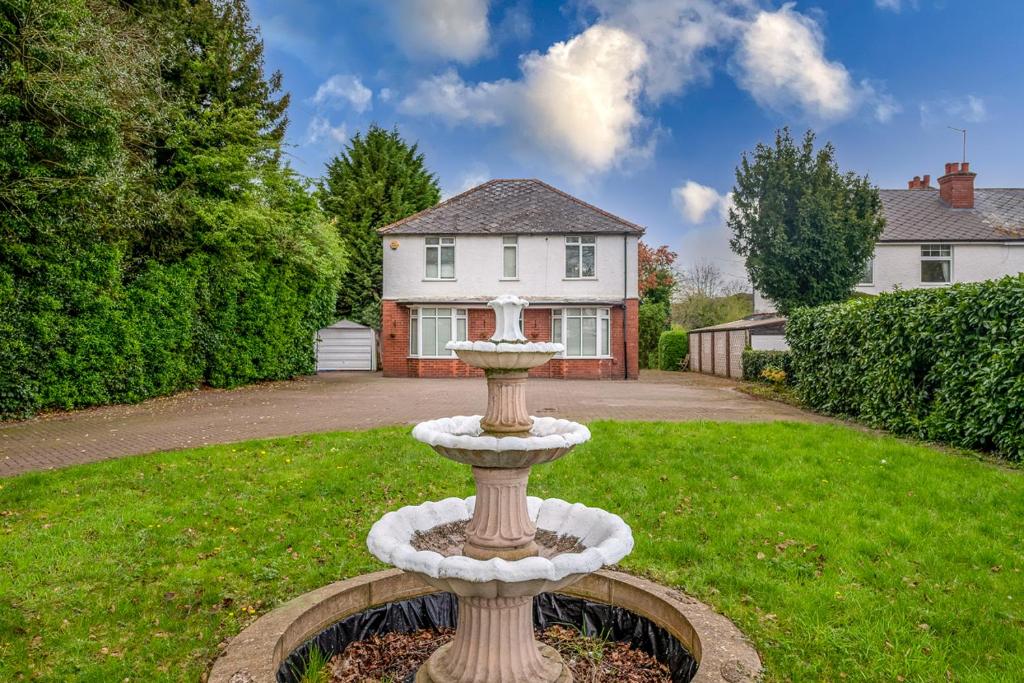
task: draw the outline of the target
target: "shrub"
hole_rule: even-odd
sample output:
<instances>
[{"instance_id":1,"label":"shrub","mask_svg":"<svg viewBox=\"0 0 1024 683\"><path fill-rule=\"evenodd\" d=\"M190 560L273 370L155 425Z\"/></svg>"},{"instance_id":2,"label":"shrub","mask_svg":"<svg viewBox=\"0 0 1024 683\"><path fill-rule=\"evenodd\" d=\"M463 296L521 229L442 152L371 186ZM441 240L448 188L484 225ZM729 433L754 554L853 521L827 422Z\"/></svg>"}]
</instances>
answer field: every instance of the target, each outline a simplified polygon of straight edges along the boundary
<instances>
[{"instance_id":1,"label":"shrub","mask_svg":"<svg viewBox=\"0 0 1024 683\"><path fill-rule=\"evenodd\" d=\"M791 354L787 351L745 349L742 356L743 379L747 381L767 381L779 383L792 383L794 377ZM778 373L782 373L780 378Z\"/></svg>"},{"instance_id":2,"label":"shrub","mask_svg":"<svg viewBox=\"0 0 1024 683\"><path fill-rule=\"evenodd\" d=\"M789 319L786 335L791 347L799 397L809 405L824 412L855 417L871 425L898 433L975 449L994 450L1011 459L1020 459L1024 452L1024 314L1024 274L995 281L955 285L949 288L903 291L817 308L798 309Z\"/></svg>"},{"instance_id":3,"label":"shrub","mask_svg":"<svg viewBox=\"0 0 1024 683\"><path fill-rule=\"evenodd\" d=\"M688 353L688 331L681 329L673 329L662 333L659 338L658 351L659 365L660 369L678 371L683 369L683 362Z\"/></svg>"},{"instance_id":4,"label":"shrub","mask_svg":"<svg viewBox=\"0 0 1024 683\"><path fill-rule=\"evenodd\" d=\"M657 354L660 335L666 328L668 324L669 312L668 305L657 301L640 303L638 313L639 337L638 341L639 353L639 368L658 368Z\"/></svg>"}]
</instances>

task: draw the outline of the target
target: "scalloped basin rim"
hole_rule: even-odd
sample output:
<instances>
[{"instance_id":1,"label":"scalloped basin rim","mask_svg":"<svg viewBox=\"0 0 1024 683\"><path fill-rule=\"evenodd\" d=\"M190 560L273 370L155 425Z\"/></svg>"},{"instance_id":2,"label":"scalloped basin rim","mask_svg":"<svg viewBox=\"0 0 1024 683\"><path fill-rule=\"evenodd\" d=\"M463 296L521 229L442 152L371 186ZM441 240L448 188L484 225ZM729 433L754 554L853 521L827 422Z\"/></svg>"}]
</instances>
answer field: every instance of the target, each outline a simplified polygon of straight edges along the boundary
<instances>
[{"instance_id":1,"label":"scalloped basin rim","mask_svg":"<svg viewBox=\"0 0 1024 683\"><path fill-rule=\"evenodd\" d=\"M524 353L560 353L565 351L564 344L551 342L518 342L468 341L448 341L445 346L445 350L462 351L475 351L485 353L507 354Z\"/></svg>"},{"instance_id":2,"label":"scalloped basin rim","mask_svg":"<svg viewBox=\"0 0 1024 683\"><path fill-rule=\"evenodd\" d=\"M471 519L476 497L446 499L403 508L387 513L373 525L367 538L368 549L377 559L406 571L416 572L435 579L456 579L474 583L495 581L512 584L539 580L558 581L571 576L591 573L606 565L615 564L632 551L634 543L630 527L617 515L604 510L566 502L558 498L542 499L533 496L526 498L529 514L538 527L560 535L576 536L586 548L582 553L562 553L551 558L533 557L512 561L496 558L484 561L462 556L443 556L437 552L416 550L410 542L416 531L426 531L442 524Z\"/></svg>"},{"instance_id":3,"label":"scalloped basin rim","mask_svg":"<svg viewBox=\"0 0 1024 683\"><path fill-rule=\"evenodd\" d=\"M582 424L558 418L532 416L533 424L529 436L504 436L498 437L484 434L480 425L481 415L444 417L420 423L413 428L412 437L433 447L482 451L531 451L572 447L588 441L591 436L589 429Z\"/></svg>"}]
</instances>

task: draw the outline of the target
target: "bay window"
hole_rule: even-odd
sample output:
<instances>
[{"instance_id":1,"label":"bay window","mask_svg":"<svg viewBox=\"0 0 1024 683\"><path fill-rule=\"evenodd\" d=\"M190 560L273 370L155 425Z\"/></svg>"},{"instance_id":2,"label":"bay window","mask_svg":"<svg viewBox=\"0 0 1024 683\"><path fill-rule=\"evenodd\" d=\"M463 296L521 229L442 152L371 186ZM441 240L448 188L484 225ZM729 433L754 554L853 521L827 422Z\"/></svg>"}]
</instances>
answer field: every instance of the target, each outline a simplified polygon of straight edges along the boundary
<instances>
[{"instance_id":1,"label":"bay window","mask_svg":"<svg viewBox=\"0 0 1024 683\"><path fill-rule=\"evenodd\" d=\"M454 357L454 353L444 349L448 341L465 341L467 337L467 310L458 308L424 308L412 308L410 312L409 356L446 358Z\"/></svg>"},{"instance_id":2,"label":"bay window","mask_svg":"<svg viewBox=\"0 0 1024 683\"><path fill-rule=\"evenodd\" d=\"M921 248L921 283L950 283L952 279L952 246L948 244L923 244Z\"/></svg>"},{"instance_id":3,"label":"bay window","mask_svg":"<svg viewBox=\"0 0 1024 683\"><path fill-rule=\"evenodd\" d=\"M602 357L611 355L610 342L610 308L566 308L552 310L552 341L565 345L564 357Z\"/></svg>"},{"instance_id":4,"label":"bay window","mask_svg":"<svg viewBox=\"0 0 1024 683\"><path fill-rule=\"evenodd\" d=\"M427 237L425 241L425 279L455 279L455 237Z\"/></svg>"},{"instance_id":5,"label":"bay window","mask_svg":"<svg viewBox=\"0 0 1024 683\"><path fill-rule=\"evenodd\" d=\"M565 241L565 278L569 279L592 278L596 276L595 262L596 258L596 239L592 236L566 236Z\"/></svg>"}]
</instances>

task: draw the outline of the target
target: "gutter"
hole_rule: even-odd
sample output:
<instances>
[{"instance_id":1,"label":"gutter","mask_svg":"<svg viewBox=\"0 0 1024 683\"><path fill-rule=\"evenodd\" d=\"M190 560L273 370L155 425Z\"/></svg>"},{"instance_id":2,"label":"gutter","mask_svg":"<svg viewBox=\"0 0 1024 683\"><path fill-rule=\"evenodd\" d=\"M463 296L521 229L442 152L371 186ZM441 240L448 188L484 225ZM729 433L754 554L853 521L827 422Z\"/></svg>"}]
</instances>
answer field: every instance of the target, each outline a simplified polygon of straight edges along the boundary
<instances>
[{"instance_id":1,"label":"gutter","mask_svg":"<svg viewBox=\"0 0 1024 683\"><path fill-rule=\"evenodd\" d=\"M623 250L624 280L623 278L624 294L622 303L623 313L622 325L623 331L623 351L624 373L624 379L628 379L628 323L627 319L628 309L627 301L628 297L628 233L623 233Z\"/></svg>"}]
</instances>

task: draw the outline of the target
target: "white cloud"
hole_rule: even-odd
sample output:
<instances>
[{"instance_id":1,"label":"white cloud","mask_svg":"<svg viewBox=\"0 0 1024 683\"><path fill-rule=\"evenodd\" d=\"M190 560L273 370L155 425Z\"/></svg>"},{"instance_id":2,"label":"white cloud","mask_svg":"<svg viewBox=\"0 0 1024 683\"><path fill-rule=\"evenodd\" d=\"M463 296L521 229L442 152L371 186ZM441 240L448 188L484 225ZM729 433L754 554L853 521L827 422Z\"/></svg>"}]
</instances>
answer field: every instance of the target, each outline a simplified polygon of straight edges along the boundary
<instances>
[{"instance_id":1,"label":"white cloud","mask_svg":"<svg viewBox=\"0 0 1024 683\"><path fill-rule=\"evenodd\" d=\"M643 43L625 31L596 24L571 40L553 44L546 53L530 53L521 59L521 79L467 84L452 70L421 83L414 92L402 101L401 108L406 113L436 115L451 123L473 123L483 125L510 124L521 136L519 141L551 157L567 175L578 177L605 170L648 149L638 138L638 130L643 122L638 103L642 83L640 73L648 58Z\"/></svg>"},{"instance_id":2,"label":"white cloud","mask_svg":"<svg viewBox=\"0 0 1024 683\"><path fill-rule=\"evenodd\" d=\"M687 180L684 184L672 190L673 203L687 221L694 224L702 224L713 211L716 217L722 221L727 217L729 208L732 204L732 193L719 194L714 188L706 186L692 180Z\"/></svg>"},{"instance_id":3,"label":"white cloud","mask_svg":"<svg viewBox=\"0 0 1024 683\"><path fill-rule=\"evenodd\" d=\"M378 95L379 99L383 102L389 102L392 98L394 96L394 92L389 88L385 87L378 90Z\"/></svg>"},{"instance_id":4,"label":"white cloud","mask_svg":"<svg viewBox=\"0 0 1024 683\"><path fill-rule=\"evenodd\" d=\"M406 51L415 55L425 55L467 63L472 62L487 52L490 38L488 19L489 0L394 0L391 5L391 17L397 29L399 43Z\"/></svg>"},{"instance_id":5,"label":"white cloud","mask_svg":"<svg viewBox=\"0 0 1024 683\"><path fill-rule=\"evenodd\" d=\"M416 115L435 115L452 124L468 122L483 125L498 125L506 122L509 111L515 103L517 84L508 80L504 80L468 85L453 68L441 74L420 82L415 90L401 101L400 108L405 113Z\"/></svg>"},{"instance_id":6,"label":"white cloud","mask_svg":"<svg viewBox=\"0 0 1024 683\"><path fill-rule=\"evenodd\" d=\"M878 8L892 11L898 13L902 11L905 7L914 10L918 9L918 0L875 0L875 4Z\"/></svg>"},{"instance_id":7,"label":"white cloud","mask_svg":"<svg viewBox=\"0 0 1024 683\"><path fill-rule=\"evenodd\" d=\"M335 105L346 102L357 112L362 113L370 107L372 102L372 91L363 84L359 77L346 74L335 74L319 86L313 98L315 104L323 106Z\"/></svg>"},{"instance_id":8,"label":"white cloud","mask_svg":"<svg viewBox=\"0 0 1024 683\"><path fill-rule=\"evenodd\" d=\"M692 83L709 80L711 71L710 48L735 38L742 29L744 18L749 12L750 0L632 0L628 2L617 0L590 0L586 3L600 14L602 23L625 30L644 40L650 56L644 70L645 95L653 100L658 100L669 94L676 94Z\"/></svg>"},{"instance_id":9,"label":"white cloud","mask_svg":"<svg viewBox=\"0 0 1024 683\"><path fill-rule=\"evenodd\" d=\"M953 125L984 122L988 117L987 107L983 98L971 94L961 97L948 97L921 103L920 108L921 125L927 127Z\"/></svg>"},{"instance_id":10,"label":"white cloud","mask_svg":"<svg viewBox=\"0 0 1024 683\"><path fill-rule=\"evenodd\" d=\"M342 123L336 126L332 126L330 122L326 117L320 116L315 116L309 123L307 127L307 142L314 143L330 140L339 144L343 144L347 143L349 138L346 124Z\"/></svg>"},{"instance_id":11,"label":"white cloud","mask_svg":"<svg viewBox=\"0 0 1024 683\"><path fill-rule=\"evenodd\" d=\"M647 63L647 54L643 43L627 32L597 24L569 41L553 44L546 54L531 53L523 61L524 106L523 117L541 147L552 150L573 164L582 164L594 171L606 170L616 163L617 157L629 153L635 142L636 127L643 121L638 105L641 83L639 71Z\"/></svg>"},{"instance_id":12,"label":"white cloud","mask_svg":"<svg viewBox=\"0 0 1024 683\"><path fill-rule=\"evenodd\" d=\"M786 111L795 105L815 118L826 121L839 119L851 114L858 104L859 95L846 68L839 62L829 61L824 55L824 37L820 27L814 20L793 10L792 2L773 12L761 11L746 29L735 56L738 83L750 93L759 104L770 109Z\"/></svg>"}]
</instances>

